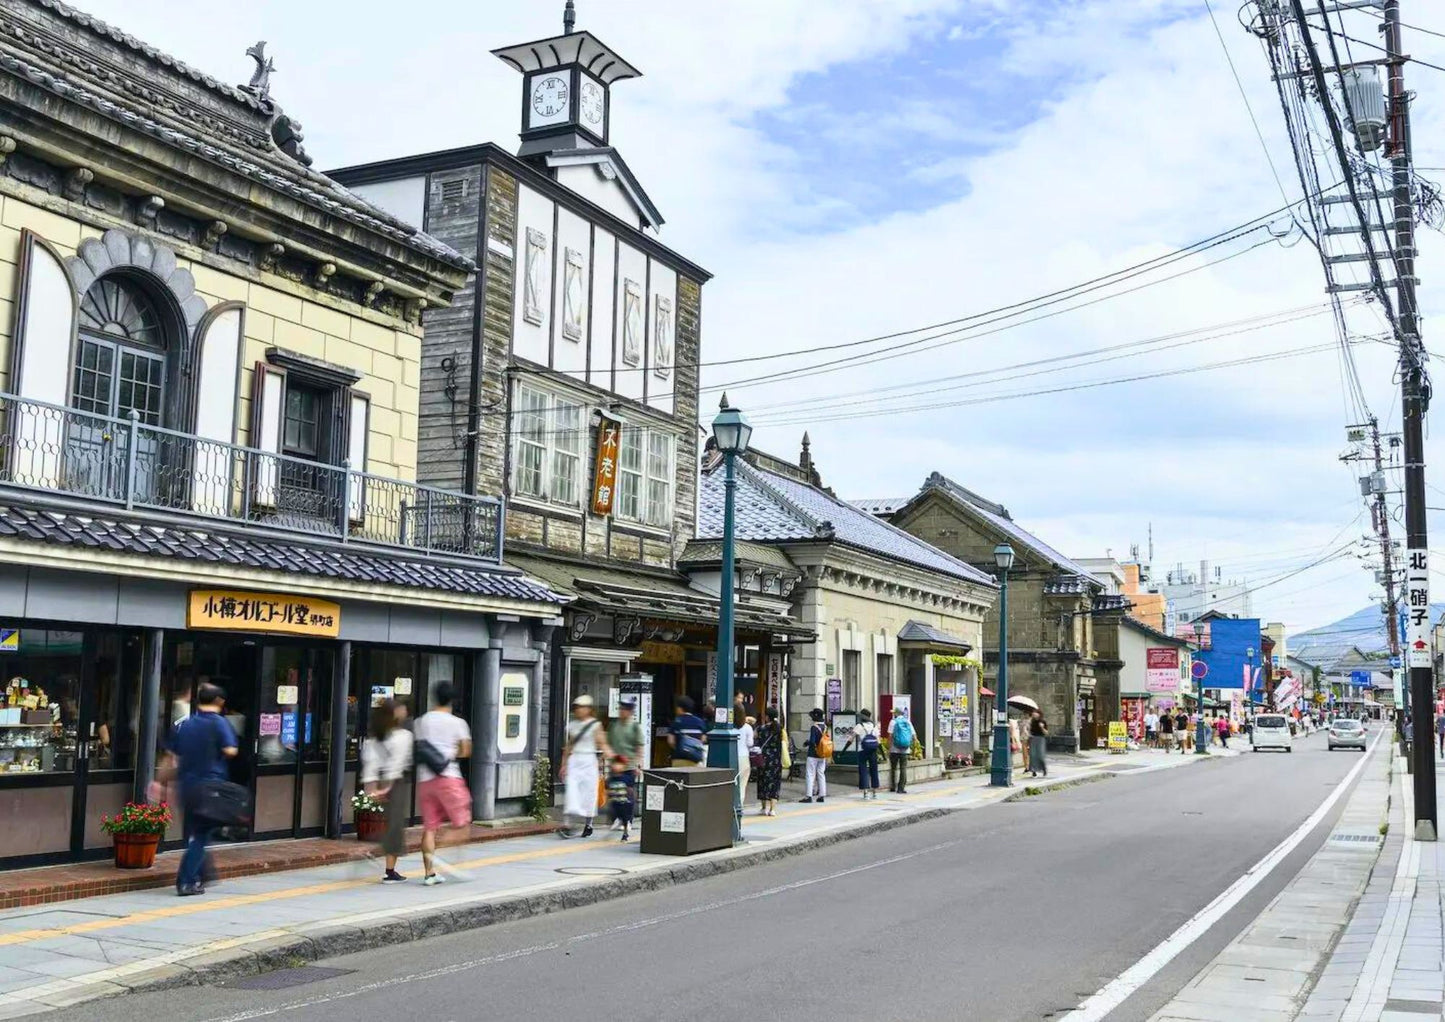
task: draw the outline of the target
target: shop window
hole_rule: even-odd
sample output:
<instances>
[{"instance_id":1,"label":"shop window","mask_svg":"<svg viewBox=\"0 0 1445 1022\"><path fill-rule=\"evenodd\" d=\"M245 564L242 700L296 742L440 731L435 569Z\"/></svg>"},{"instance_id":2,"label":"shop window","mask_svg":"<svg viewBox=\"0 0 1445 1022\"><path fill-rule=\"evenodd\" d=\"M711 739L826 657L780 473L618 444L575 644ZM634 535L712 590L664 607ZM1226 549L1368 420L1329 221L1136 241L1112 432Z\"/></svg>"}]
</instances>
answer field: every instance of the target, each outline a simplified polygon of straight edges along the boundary
<instances>
[{"instance_id":1,"label":"shop window","mask_svg":"<svg viewBox=\"0 0 1445 1022\"><path fill-rule=\"evenodd\" d=\"M72 772L76 765L79 714L80 684L84 654L83 632L20 628L16 630L16 651L0 654L0 680L4 684L3 705L0 709L0 775Z\"/></svg>"}]
</instances>

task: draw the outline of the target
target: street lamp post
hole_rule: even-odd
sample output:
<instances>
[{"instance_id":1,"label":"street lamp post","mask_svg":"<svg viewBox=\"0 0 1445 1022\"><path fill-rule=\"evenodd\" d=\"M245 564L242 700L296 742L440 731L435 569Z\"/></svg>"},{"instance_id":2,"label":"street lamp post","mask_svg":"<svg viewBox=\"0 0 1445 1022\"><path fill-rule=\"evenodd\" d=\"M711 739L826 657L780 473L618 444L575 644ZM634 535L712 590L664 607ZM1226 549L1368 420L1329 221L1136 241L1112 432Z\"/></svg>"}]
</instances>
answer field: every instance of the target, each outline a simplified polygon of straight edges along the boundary
<instances>
[{"instance_id":1,"label":"street lamp post","mask_svg":"<svg viewBox=\"0 0 1445 1022\"><path fill-rule=\"evenodd\" d=\"M994 559L999 571L1000 584L999 625L999 653L995 716L990 773L990 786L1011 787L1012 755L1007 719L1008 699L1008 684L1007 673L1008 653L1007 638L1008 616L1007 590L1008 573L1015 559L1014 550L1007 544L999 544L994 551ZM1021 736L1021 741L1027 740L1027 736Z\"/></svg>"},{"instance_id":2,"label":"street lamp post","mask_svg":"<svg viewBox=\"0 0 1445 1022\"><path fill-rule=\"evenodd\" d=\"M718 689L716 699L720 719L709 734L707 763L709 767L729 770L735 777L733 807L733 844L741 843L742 794L739 767L738 731L732 719L735 650L734 615L736 458L747 451L753 429L742 412L729 406L725 393L720 404L720 410L712 425L713 435L724 462L724 521L720 579L720 610L718 634Z\"/></svg>"},{"instance_id":3,"label":"street lamp post","mask_svg":"<svg viewBox=\"0 0 1445 1022\"><path fill-rule=\"evenodd\" d=\"M1198 679L1196 697L1196 709L1197 715L1195 741L1196 747L1195 751L1196 755L1209 755L1208 745L1209 741L1204 709L1205 690L1202 677ZM1202 635L1199 625L1196 621L1196 637ZM1203 645L1201 640L1201 650Z\"/></svg>"}]
</instances>

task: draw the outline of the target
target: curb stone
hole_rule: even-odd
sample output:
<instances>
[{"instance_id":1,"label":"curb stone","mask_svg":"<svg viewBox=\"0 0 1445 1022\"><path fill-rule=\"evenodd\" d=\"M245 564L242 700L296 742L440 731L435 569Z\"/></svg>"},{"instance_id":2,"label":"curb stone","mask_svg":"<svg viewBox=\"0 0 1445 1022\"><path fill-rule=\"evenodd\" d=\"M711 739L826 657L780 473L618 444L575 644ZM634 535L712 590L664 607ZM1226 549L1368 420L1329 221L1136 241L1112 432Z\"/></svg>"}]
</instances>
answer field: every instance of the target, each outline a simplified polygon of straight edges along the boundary
<instances>
[{"instance_id":1,"label":"curb stone","mask_svg":"<svg viewBox=\"0 0 1445 1022\"><path fill-rule=\"evenodd\" d=\"M196 955L115 979L88 985L84 999L212 984L368 950L543 916L732 873L741 869L790 858L816 850L1028 796L1021 792L995 801L956 806L926 808L853 827L834 830L779 844L745 845L717 856L682 860L677 864L551 891L526 893L470 904L442 906L373 919L362 925L341 921L316 923L279 936L273 933L252 942ZM1033 785L1047 792L1125 775L1102 771Z\"/></svg>"}]
</instances>

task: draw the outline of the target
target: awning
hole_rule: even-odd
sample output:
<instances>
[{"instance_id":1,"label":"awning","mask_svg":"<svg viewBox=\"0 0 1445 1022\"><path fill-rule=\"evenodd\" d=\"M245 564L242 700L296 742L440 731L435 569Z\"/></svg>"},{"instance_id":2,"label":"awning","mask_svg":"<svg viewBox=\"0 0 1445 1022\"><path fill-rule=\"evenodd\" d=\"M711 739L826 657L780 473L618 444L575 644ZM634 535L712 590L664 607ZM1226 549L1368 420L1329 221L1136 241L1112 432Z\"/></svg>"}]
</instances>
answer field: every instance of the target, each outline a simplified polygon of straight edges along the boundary
<instances>
[{"instance_id":1,"label":"awning","mask_svg":"<svg viewBox=\"0 0 1445 1022\"><path fill-rule=\"evenodd\" d=\"M572 595L576 601L611 615L630 615L638 618L717 627L721 603L716 596L691 587L686 576L663 569L654 571L586 566L525 555L508 555L507 563L544 582L552 589ZM740 631L765 632L799 641L812 641L817 634L788 615L775 612L767 607L749 604L744 596L735 606L735 626Z\"/></svg>"},{"instance_id":2,"label":"awning","mask_svg":"<svg viewBox=\"0 0 1445 1022\"><path fill-rule=\"evenodd\" d=\"M897 637L899 643L925 647L951 650L966 654L971 651L972 646L964 640L949 634L918 620L909 620L899 631Z\"/></svg>"},{"instance_id":3,"label":"awning","mask_svg":"<svg viewBox=\"0 0 1445 1022\"><path fill-rule=\"evenodd\" d=\"M985 686L980 686L980 697L995 697L995 692Z\"/></svg>"}]
</instances>

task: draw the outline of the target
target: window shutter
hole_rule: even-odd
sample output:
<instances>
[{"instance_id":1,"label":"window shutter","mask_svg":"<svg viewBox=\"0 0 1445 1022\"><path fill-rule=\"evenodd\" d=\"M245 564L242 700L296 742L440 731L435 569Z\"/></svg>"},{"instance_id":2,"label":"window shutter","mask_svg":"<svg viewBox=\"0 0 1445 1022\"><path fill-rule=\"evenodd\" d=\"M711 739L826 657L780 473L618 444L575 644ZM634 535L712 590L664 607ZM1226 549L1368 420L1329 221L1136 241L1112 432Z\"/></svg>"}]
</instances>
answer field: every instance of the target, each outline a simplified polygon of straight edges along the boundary
<instances>
[{"instance_id":1,"label":"window shutter","mask_svg":"<svg viewBox=\"0 0 1445 1022\"><path fill-rule=\"evenodd\" d=\"M250 434L250 446L263 453L251 456L250 479L252 505L263 508L275 508L277 504L280 464L278 458L266 456L279 454L281 448L286 376L285 371L260 360L254 368Z\"/></svg>"},{"instance_id":2,"label":"window shutter","mask_svg":"<svg viewBox=\"0 0 1445 1022\"><path fill-rule=\"evenodd\" d=\"M349 509L350 520L355 524L363 524L365 515L365 492L366 488L364 474L367 470L367 455L370 402L368 396L352 392L350 396L347 453L351 474Z\"/></svg>"},{"instance_id":3,"label":"window shutter","mask_svg":"<svg viewBox=\"0 0 1445 1022\"><path fill-rule=\"evenodd\" d=\"M216 307L204 320L200 328L199 355L195 400L195 431L198 437L192 467L191 508L199 513L229 516L234 513L233 481L237 467L231 445L235 442L238 396L238 382L244 305L234 304Z\"/></svg>"},{"instance_id":4,"label":"window shutter","mask_svg":"<svg viewBox=\"0 0 1445 1022\"><path fill-rule=\"evenodd\" d=\"M77 300L73 282L59 253L32 232L22 231L16 295L17 305L7 389L23 399L55 406L67 406L77 321ZM3 426L13 448L8 477L28 485L55 488L60 484L60 453L65 446L66 432L63 413L30 405L11 410L10 420Z\"/></svg>"}]
</instances>

